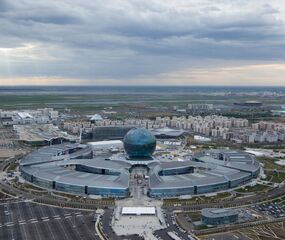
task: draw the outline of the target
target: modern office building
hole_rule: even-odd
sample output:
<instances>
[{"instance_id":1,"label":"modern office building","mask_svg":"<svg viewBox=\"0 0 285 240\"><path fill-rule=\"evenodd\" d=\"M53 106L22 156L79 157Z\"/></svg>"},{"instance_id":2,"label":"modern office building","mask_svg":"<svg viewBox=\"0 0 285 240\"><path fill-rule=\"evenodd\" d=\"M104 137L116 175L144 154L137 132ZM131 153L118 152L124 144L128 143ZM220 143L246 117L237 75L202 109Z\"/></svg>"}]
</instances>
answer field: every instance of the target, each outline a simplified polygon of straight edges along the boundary
<instances>
[{"instance_id":1,"label":"modern office building","mask_svg":"<svg viewBox=\"0 0 285 240\"><path fill-rule=\"evenodd\" d=\"M174 129L166 127L162 128L156 129L154 129L151 130L151 132L156 138L161 139L166 139L179 138L183 136L186 132L184 130L180 129Z\"/></svg>"},{"instance_id":2,"label":"modern office building","mask_svg":"<svg viewBox=\"0 0 285 240\"><path fill-rule=\"evenodd\" d=\"M237 211L233 209L222 209L208 208L204 208L206 209L202 209L201 216L202 214L202 223L205 225L214 225L214 226L218 225L235 223L238 221L238 217L239 215Z\"/></svg>"},{"instance_id":3,"label":"modern office building","mask_svg":"<svg viewBox=\"0 0 285 240\"><path fill-rule=\"evenodd\" d=\"M133 126L125 126L121 125L123 126L97 126L93 129L92 134L92 139L97 140L95 141L108 140L122 140L127 133L129 131L133 128L135 127Z\"/></svg>"}]
</instances>

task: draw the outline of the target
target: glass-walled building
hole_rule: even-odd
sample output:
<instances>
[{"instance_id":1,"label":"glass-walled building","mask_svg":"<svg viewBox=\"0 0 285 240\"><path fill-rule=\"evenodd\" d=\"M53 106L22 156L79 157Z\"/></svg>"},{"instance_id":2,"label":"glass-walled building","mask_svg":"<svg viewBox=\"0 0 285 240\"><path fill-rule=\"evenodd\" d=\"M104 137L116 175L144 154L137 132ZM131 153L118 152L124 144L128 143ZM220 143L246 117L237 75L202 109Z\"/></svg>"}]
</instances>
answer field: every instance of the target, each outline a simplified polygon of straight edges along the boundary
<instances>
[{"instance_id":1,"label":"glass-walled building","mask_svg":"<svg viewBox=\"0 0 285 240\"><path fill-rule=\"evenodd\" d=\"M208 208L204 208L206 209L202 209L202 223L205 225L214 225L212 226L218 225L229 224L234 223L238 221L238 217L239 215L237 211L233 209L222 209Z\"/></svg>"}]
</instances>

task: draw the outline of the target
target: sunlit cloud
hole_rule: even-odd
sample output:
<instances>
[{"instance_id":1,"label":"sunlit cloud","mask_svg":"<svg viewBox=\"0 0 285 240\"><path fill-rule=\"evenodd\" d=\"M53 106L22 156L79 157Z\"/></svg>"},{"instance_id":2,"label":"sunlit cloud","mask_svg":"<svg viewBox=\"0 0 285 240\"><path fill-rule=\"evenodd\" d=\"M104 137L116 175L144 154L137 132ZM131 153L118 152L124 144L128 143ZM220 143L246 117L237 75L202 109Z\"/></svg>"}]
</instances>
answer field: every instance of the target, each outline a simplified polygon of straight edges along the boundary
<instances>
[{"instance_id":1,"label":"sunlit cloud","mask_svg":"<svg viewBox=\"0 0 285 240\"><path fill-rule=\"evenodd\" d=\"M285 68L285 64L261 64L259 65L251 65L231 67L211 68L203 68L192 70L185 70L170 72L166 74L160 74L153 76L139 76L135 78L123 79L119 85L195 85L200 86L204 85L239 86L255 86L259 85L268 86L280 86L284 85ZM49 77L41 76L43 77L24 77L0 78L0 85L8 85L12 86L19 85L37 85L41 86L50 85L108 85L118 85L118 80L114 78L89 79L71 78L57 77L59 76Z\"/></svg>"},{"instance_id":2,"label":"sunlit cloud","mask_svg":"<svg viewBox=\"0 0 285 240\"><path fill-rule=\"evenodd\" d=\"M165 84L174 84L178 83L182 85L230 85L241 86L245 85L254 86L260 85L269 86L280 86L284 85L285 67L285 63L283 64L270 64L250 65L231 67L212 68L191 70L187 71L187 70L175 72L158 76L158 78L165 82Z\"/></svg>"},{"instance_id":3,"label":"sunlit cloud","mask_svg":"<svg viewBox=\"0 0 285 240\"><path fill-rule=\"evenodd\" d=\"M34 60L37 61L42 60L44 61L59 60L59 58L52 55L51 53L52 53L56 50L56 46L51 46L45 45L38 43L24 43L23 45L15 47L9 47L1 48L0 46L0 58L9 58L10 61L17 61L21 60L30 61Z\"/></svg>"},{"instance_id":4,"label":"sunlit cloud","mask_svg":"<svg viewBox=\"0 0 285 240\"><path fill-rule=\"evenodd\" d=\"M21 85L22 86L27 86L31 85L44 86L51 85L55 86L66 85L81 85L88 84L88 81L87 81L83 79L74 79L59 77L53 76L55 77L47 77L44 76L40 77L16 77L4 78L0 78L0 85L13 86Z\"/></svg>"}]
</instances>

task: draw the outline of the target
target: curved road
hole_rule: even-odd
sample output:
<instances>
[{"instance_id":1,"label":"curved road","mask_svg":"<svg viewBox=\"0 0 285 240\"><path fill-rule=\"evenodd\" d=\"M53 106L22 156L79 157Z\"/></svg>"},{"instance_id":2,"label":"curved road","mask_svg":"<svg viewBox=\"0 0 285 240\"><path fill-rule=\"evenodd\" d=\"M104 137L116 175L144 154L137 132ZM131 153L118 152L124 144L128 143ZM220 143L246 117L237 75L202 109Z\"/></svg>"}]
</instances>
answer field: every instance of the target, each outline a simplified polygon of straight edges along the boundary
<instances>
[{"instance_id":1,"label":"curved road","mask_svg":"<svg viewBox=\"0 0 285 240\"><path fill-rule=\"evenodd\" d=\"M282 185L282 186L275 188L269 192L257 194L256 195L240 199L222 201L217 203L209 203L193 205L184 205L172 207L165 207L165 208L173 210L181 210L185 211L194 210L200 210L204 208L219 207L230 207L248 205L271 200L285 195L285 185Z\"/></svg>"}]
</instances>

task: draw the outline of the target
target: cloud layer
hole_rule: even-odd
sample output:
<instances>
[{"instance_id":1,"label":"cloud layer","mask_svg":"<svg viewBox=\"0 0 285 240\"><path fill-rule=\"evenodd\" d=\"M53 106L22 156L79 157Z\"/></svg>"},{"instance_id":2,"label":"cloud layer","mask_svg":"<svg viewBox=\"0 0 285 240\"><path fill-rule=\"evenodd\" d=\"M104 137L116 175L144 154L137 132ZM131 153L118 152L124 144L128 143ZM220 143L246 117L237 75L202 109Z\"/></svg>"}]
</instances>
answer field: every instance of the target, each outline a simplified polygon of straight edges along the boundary
<instances>
[{"instance_id":1,"label":"cloud layer","mask_svg":"<svg viewBox=\"0 0 285 240\"><path fill-rule=\"evenodd\" d=\"M269 2L265 0L215 0L152 0L144 1L138 0L94 1L84 0L0 0L0 84L15 84L20 83L20 79L32 79L25 82L35 84L35 79L50 79L67 79L61 83L80 84L80 78L83 84L133 84L140 83L141 79L148 79L147 84L155 84L162 79L164 84L196 84L197 79L202 84L237 84L230 75L224 79L225 75L213 78L206 72L217 71L224 69L247 69L247 66L267 66L263 68L258 67L250 68L241 75L245 82L237 81L238 84L247 84L249 79L261 85L270 83L263 73L266 68L270 76L275 76L278 84L284 84L280 75L283 71L277 71L275 66L283 66L285 58L285 4L283 0L273 0ZM185 75L177 78L177 73ZM194 74L201 71L205 74ZM51 85L56 81L50 80ZM240 75L235 71L236 76Z\"/></svg>"}]
</instances>

